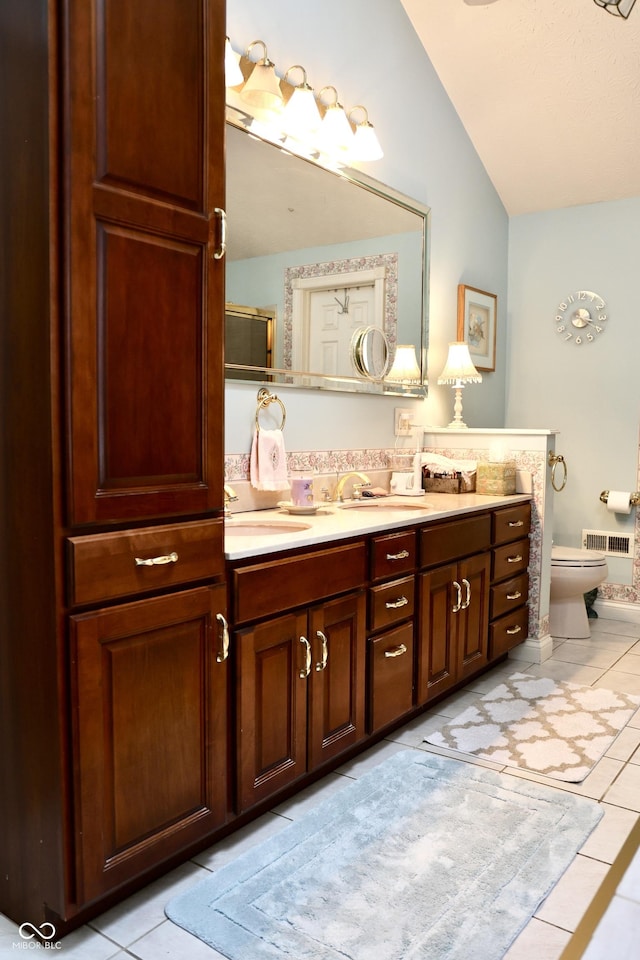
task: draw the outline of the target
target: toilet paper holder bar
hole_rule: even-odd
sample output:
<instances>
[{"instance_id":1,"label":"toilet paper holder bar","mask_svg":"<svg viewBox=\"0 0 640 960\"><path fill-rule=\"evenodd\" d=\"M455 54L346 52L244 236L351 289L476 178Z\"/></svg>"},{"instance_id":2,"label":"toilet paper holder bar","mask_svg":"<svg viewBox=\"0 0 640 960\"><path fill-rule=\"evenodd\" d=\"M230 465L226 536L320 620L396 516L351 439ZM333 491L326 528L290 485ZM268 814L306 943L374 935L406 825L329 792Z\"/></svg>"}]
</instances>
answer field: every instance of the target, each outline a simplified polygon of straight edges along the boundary
<instances>
[{"instance_id":1,"label":"toilet paper holder bar","mask_svg":"<svg viewBox=\"0 0 640 960\"><path fill-rule=\"evenodd\" d=\"M632 506L638 506L640 503L640 492L635 492L630 494L630 502ZM610 490L605 490L601 492L599 499L602 502L607 505L609 496Z\"/></svg>"}]
</instances>

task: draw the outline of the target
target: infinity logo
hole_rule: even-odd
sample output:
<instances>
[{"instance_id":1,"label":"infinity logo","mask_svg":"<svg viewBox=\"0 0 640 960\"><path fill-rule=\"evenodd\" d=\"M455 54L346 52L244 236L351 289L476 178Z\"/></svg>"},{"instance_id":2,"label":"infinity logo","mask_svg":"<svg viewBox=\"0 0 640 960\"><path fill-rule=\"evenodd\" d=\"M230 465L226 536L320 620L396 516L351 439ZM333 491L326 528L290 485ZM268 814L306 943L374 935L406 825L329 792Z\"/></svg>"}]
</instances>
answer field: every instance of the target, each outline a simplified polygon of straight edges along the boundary
<instances>
[{"instance_id":1,"label":"infinity logo","mask_svg":"<svg viewBox=\"0 0 640 960\"><path fill-rule=\"evenodd\" d=\"M45 940L50 940L54 938L56 933L55 926L49 922L44 922L38 927L28 921L20 925L19 929L19 933L22 938L26 940L32 940L34 936L40 936ZM46 930L52 931L49 934ZM30 930L34 932L26 932Z\"/></svg>"}]
</instances>

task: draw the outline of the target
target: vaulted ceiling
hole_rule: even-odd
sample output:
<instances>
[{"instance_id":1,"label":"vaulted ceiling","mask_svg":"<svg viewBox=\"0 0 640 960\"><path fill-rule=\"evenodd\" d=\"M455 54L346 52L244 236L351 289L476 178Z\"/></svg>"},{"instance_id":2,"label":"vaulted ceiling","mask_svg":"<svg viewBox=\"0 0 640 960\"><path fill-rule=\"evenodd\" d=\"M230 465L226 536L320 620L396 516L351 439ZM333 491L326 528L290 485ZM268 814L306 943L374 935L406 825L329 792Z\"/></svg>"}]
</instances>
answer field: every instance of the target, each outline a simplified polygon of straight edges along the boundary
<instances>
[{"instance_id":1,"label":"vaulted ceiling","mask_svg":"<svg viewBox=\"0 0 640 960\"><path fill-rule=\"evenodd\" d=\"M462 0L400 0L506 208L511 215L603 201L640 196L640 1L626 19L611 15L591 0L498 0L487 5L468 5Z\"/></svg>"}]
</instances>

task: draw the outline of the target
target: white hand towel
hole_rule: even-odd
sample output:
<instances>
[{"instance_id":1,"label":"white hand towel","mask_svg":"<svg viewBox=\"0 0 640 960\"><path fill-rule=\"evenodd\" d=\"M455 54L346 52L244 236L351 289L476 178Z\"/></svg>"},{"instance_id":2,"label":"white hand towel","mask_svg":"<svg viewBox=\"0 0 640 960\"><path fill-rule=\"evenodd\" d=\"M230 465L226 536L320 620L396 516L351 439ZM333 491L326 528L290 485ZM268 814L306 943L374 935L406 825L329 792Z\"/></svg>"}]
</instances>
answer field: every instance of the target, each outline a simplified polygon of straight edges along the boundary
<instances>
[{"instance_id":1,"label":"white hand towel","mask_svg":"<svg viewBox=\"0 0 640 960\"><path fill-rule=\"evenodd\" d=\"M290 485L287 476L287 466L283 435L281 429L271 430L259 429L254 432L250 462L250 480L253 487L259 490L276 491L289 489Z\"/></svg>"}]
</instances>

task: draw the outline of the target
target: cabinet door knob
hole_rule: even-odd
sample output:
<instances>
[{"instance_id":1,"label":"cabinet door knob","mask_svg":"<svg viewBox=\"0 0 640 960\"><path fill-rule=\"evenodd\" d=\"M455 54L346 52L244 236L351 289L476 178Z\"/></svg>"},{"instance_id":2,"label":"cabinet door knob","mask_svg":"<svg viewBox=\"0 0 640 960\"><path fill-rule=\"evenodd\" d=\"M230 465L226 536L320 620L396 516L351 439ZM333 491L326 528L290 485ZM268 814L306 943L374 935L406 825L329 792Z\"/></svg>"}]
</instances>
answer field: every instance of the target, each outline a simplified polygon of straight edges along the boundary
<instances>
[{"instance_id":1,"label":"cabinet door knob","mask_svg":"<svg viewBox=\"0 0 640 960\"><path fill-rule=\"evenodd\" d=\"M385 651L384 656L386 658L395 658L400 656L406 653L407 649L406 645L402 643L398 646L392 649Z\"/></svg>"},{"instance_id":2,"label":"cabinet door knob","mask_svg":"<svg viewBox=\"0 0 640 960\"><path fill-rule=\"evenodd\" d=\"M305 646L305 666L300 670L299 677L302 679L306 678L310 675L312 658L311 653L311 645L305 636L300 636L300 642Z\"/></svg>"},{"instance_id":3,"label":"cabinet door knob","mask_svg":"<svg viewBox=\"0 0 640 960\"><path fill-rule=\"evenodd\" d=\"M394 601L389 601L384 604L387 609L395 609L400 608L408 604L409 600L405 596L401 596L401 597Z\"/></svg>"},{"instance_id":4,"label":"cabinet door knob","mask_svg":"<svg viewBox=\"0 0 640 960\"><path fill-rule=\"evenodd\" d=\"M521 591L518 590L514 592L514 593L506 595L506 599L511 600L515 600L520 599L522 595Z\"/></svg>"},{"instance_id":5,"label":"cabinet door knob","mask_svg":"<svg viewBox=\"0 0 640 960\"><path fill-rule=\"evenodd\" d=\"M462 583L465 587L466 591L466 596L464 600L461 605L461 609L466 609L469 607L471 600L471 586L469 581L465 578L463 578Z\"/></svg>"},{"instance_id":6,"label":"cabinet door knob","mask_svg":"<svg viewBox=\"0 0 640 960\"><path fill-rule=\"evenodd\" d=\"M316 663L315 668L318 672L322 671L326 668L328 660L328 641L326 635L322 631L318 630L315 635L321 640L322 646L322 660Z\"/></svg>"},{"instance_id":7,"label":"cabinet door knob","mask_svg":"<svg viewBox=\"0 0 640 960\"><path fill-rule=\"evenodd\" d=\"M404 549L396 554L386 554L386 558L388 561L392 561L404 559L408 558L410 554L408 550Z\"/></svg>"},{"instance_id":8,"label":"cabinet door knob","mask_svg":"<svg viewBox=\"0 0 640 960\"><path fill-rule=\"evenodd\" d=\"M507 558L507 563L512 563L521 562L523 558L522 555L518 554Z\"/></svg>"},{"instance_id":9,"label":"cabinet door knob","mask_svg":"<svg viewBox=\"0 0 640 960\"><path fill-rule=\"evenodd\" d=\"M515 521L509 521L508 526L511 527L520 527L524 525L524 521L522 520L519 520Z\"/></svg>"},{"instance_id":10,"label":"cabinet door knob","mask_svg":"<svg viewBox=\"0 0 640 960\"><path fill-rule=\"evenodd\" d=\"M460 611L462 604L462 594L461 585L457 581L453 581L453 586L456 591L456 601L452 609L453 614Z\"/></svg>"},{"instance_id":11,"label":"cabinet door knob","mask_svg":"<svg viewBox=\"0 0 640 960\"><path fill-rule=\"evenodd\" d=\"M518 633L521 631L521 627L518 625L514 626L514 627L506 629L506 633L509 635L513 635Z\"/></svg>"},{"instance_id":12,"label":"cabinet door knob","mask_svg":"<svg viewBox=\"0 0 640 960\"><path fill-rule=\"evenodd\" d=\"M221 613L217 613L216 618L220 626L221 649L218 653L216 659L219 664L227 660L229 653L229 629L227 620Z\"/></svg>"},{"instance_id":13,"label":"cabinet door knob","mask_svg":"<svg viewBox=\"0 0 640 960\"><path fill-rule=\"evenodd\" d=\"M220 245L213 254L213 258L217 260L222 259L226 252L226 247L227 243L226 239L227 223L226 213L224 209L216 207L214 212L220 219L221 226L220 235Z\"/></svg>"},{"instance_id":14,"label":"cabinet door knob","mask_svg":"<svg viewBox=\"0 0 640 960\"><path fill-rule=\"evenodd\" d=\"M161 565L178 562L178 555L175 551L167 555L160 556L153 558L143 559L135 557L135 566L148 566Z\"/></svg>"}]
</instances>

